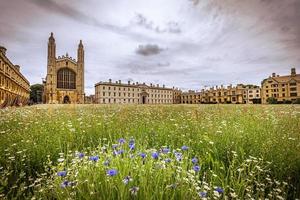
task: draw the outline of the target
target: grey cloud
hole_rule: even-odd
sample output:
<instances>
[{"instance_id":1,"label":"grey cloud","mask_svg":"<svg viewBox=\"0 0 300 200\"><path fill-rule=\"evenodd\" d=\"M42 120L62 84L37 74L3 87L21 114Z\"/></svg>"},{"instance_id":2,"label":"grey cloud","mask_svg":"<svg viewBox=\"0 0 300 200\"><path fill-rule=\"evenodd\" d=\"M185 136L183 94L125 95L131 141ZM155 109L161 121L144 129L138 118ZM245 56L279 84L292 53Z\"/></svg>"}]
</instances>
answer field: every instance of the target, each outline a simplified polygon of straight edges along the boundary
<instances>
[{"instance_id":1,"label":"grey cloud","mask_svg":"<svg viewBox=\"0 0 300 200\"><path fill-rule=\"evenodd\" d=\"M178 23L173 21L168 21L170 22L166 23L165 27L162 28L162 27L155 25L153 21L149 20L143 15L139 13L137 13L133 21L133 23L145 28L146 29L154 31L157 33L170 33L177 34L181 33L181 31L180 27Z\"/></svg>"},{"instance_id":2,"label":"grey cloud","mask_svg":"<svg viewBox=\"0 0 300 200\"><path fill-rule=\"evenodd\" d=\"M137 49L136 48L136 53L140 55L146 56L150 56L158 54L164 50L165 49L160 48L158 45L154 44L148 44L144 45L139 45Z\"/></svg>"}]
</instances>

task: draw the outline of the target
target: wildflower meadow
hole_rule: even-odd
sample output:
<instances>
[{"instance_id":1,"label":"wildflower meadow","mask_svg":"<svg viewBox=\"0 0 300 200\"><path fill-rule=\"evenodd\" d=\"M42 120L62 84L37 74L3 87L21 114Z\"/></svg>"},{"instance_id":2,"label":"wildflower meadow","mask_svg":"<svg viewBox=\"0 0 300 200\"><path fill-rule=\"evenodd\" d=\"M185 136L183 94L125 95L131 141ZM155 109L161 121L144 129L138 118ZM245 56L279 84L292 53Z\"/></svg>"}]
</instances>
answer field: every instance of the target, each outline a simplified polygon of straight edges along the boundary
<instances>
[{"instance_id":1,"label":"wildflower meadow","mask_svg":"<svg viewBox=\"0 0 300 200\"><path fill-rule=\"evenodd\" d=\"M0 110L0 199L195 199L299 199L300 195L300 107L295 105L141 105L137 106L129 105L42 105L22 108L9 108Z\"/></svg>"}]
</instances>

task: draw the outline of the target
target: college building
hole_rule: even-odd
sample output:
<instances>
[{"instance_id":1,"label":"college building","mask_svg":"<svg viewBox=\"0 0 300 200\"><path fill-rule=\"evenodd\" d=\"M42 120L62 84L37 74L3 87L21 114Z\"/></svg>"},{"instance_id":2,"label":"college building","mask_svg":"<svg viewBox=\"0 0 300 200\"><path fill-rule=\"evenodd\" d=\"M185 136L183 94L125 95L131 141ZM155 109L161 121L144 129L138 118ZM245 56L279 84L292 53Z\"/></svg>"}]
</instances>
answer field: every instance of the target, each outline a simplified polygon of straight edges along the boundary
<instances>
[{"instance_id":1,"label":"college building","mask_svg":"<svg viewBox=\"0 0 300 200\"><path fill-rule=\"evenodd\" d=\"M191 90L187 92L183 92L181 96L181 103L184 104L209 104L224 103L243 104L250 103L248 104L256 103L260 103L260 86L250 85L237 84L236 86L228 85L230 86L224 87L223 85L209 88L210 89L202 89L202 90L198 92Z\"/></svg>"},{"instance_id":2,"label":"college building","mask_svg":"<svg viewBox=\"0 0 300 200\"><path fill-rule=\"evenodd\" d=\"M270 76L262 81L262 90L261 94L262 98L262 102L263 104L268 103L268 99L272 98L276 100L279 103L290 103L295 101L300 98L300 74L296 74L296 70L297 69L293 68L291 69L291 73L292 74L283 76L277 75L274 73Z\"/></svg>"},{"instance_id":3,"label":"college building","mask_svg":"<svg viewBox=\"0 0 300 200\"><path fill-rule=\"evenodd\" d=\"M129 81L126 83L122 83L121 80L113 82L110 78L108 82L100 82L95 85L95 102L99 104L171 104L181 101L177 98L179 98L180 91L178 89L165 87L165 85L161 86L152 84L148 85L144 83L132 83Z\"/></svg>"},{"instance_id":4,"label":"college building","mask_svg":"<svg viewBox=\"0 0 300 200\"><path fill-rule=\"evenodd\" d=\"M20 67L21 66L12 64L12 62L7 58L6 53L6 48L1 46L0 47L0 108L8 106L18 106L25 105L28 103L30 94L30 84L28 80L24 77L20 71Z\"/></svg>"},{"instance_id":5,"label":"college building","mask_svg":"<svg viewBox=\"0 0 300 200\"><path fill-rule=\"evenodd\" d=\"M52 104L61 103L84 103L84 48L81 40L80 40L77 51L77 60L69 56L68 54L61 56L56 57L56 46L54 37L52 32L51 34L48 43L47 71L47 75L44 83L43 102Z\"/></svg>"}]
</instances>

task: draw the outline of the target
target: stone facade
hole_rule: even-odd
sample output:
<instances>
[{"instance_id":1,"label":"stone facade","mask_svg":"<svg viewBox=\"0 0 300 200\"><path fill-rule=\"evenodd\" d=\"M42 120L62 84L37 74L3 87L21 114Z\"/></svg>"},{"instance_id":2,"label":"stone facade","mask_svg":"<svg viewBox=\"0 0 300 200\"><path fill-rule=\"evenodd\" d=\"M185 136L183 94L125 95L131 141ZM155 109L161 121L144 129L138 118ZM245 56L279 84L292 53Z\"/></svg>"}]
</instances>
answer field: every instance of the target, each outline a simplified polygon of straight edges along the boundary
<instances>
[{"instance_id":1,"label":"stone facade","mask_svg":"<svg viewBox=\"0 0 300 200\"><path fill-rule=\"evenodd\" d=\"M182 92L181 97L181 104L196 104L201 103L201 93L199 92L197 92L193 90L189 90L188 92Z\"/></svg>"},{"instance_id":2,"label":"stone facade","mask_svg":"<svg viewBox=\"0 0 300 200\"><path fill-rule=\"evenodd\" d=\"M300 98L300 74L296 74L296 69L292 67L290 75L282 76L277 75L274 73L269 77L263 80L262 83L262 102L263 104L267 103L268 98L274 97L278 102L284 103L287 102L292 102Z\"/></svg>"},{"instance_id":3,"label":"stone facade","mask_svg":"<svg viewBox=\"0 0 300 200\"><path fill-rule=\"evenodd\" d=\"M252 104L256 104L261 103L261 90L259 86L253 85L247 85L246 87L245 85L244 96L244 100L245 102L243 103Z\"/></svg>"},{"instance_id":4,"label":"stone facade","mask_svg":"<svg viewBox=\"0 0 300 200\"><path fill-rule=\"evenodd\" d=\"M100 82L95 85L95 102L99 104L173 104L174 100L178 101L174 93L176 90L176 95L180 92L173 88L166 88L164 85L161 87L157 85L150 84L148 87L145 83L141 84L137 82L132 84L129 80L127 84L121 83L120 79L114 83L110 80L107 82Z\"/></svg>"},{"instance_id":5,"label":"stone facade","mask_svg":"<svg viewBox=\"0 0 300 200\"><path fill-rule=\"evenodd\" d=\"M83 45L81 39L78 46L77 55L77 61L71 57L68 56L68 54L62 56L56 57L56 47L55 40L52 32L48 44L48 51L47 74L46 79L44 82L44 90L43 99L44 103L56 104L59 103L84 103L84 50Z\"/></svg>"},{"instance_id":6,"label":"stone facade","mask_svg":"<svg viewBox=\"0 0 300 200\"><path fill-rule=\"evenodd\" d=\"M12 106L18 106L25 105L28 103L30 94L30 85L28 80L21 74L20 70L20 66L16 65L13 65L11 61L7 58L6 53L6 48L0 46L0 109L1 107Z\"/></svg>"},{"instance_id":7,"label":"stone facade","mask_svg":"<svg viewBox=\"0 0 300 200\"><path fill-rule=\"evenodd\" d=\"M201 92L201 103L227 103L240 104L245 103L243 96L244 90L245 90L245 86L242 84L237 84L237 85L233 87L232 85L225 87L222 84L221 87L218 87L218 86L210 88L211 89L205 90L203 89Z\"/></svg>"}]
</instances>

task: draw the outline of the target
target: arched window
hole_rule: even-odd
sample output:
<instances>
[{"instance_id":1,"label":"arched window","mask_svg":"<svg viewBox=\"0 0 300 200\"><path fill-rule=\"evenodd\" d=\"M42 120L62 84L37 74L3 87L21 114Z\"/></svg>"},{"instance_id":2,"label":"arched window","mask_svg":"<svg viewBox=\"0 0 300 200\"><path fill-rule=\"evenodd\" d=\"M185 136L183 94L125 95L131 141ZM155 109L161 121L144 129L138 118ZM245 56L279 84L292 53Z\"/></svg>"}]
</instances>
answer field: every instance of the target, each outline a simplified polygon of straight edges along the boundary
<instances>
[{"instance_id":1,"label":"arched window","mask_svg":"<svg viewBox=\"0 0 300 200\"><path fill-rule=\"evenodd\" d=\"M76 73L71 70L67 68L61 68L57 73L57 88L68 89L76 89Z\"/></svg>"}]
</instances>

